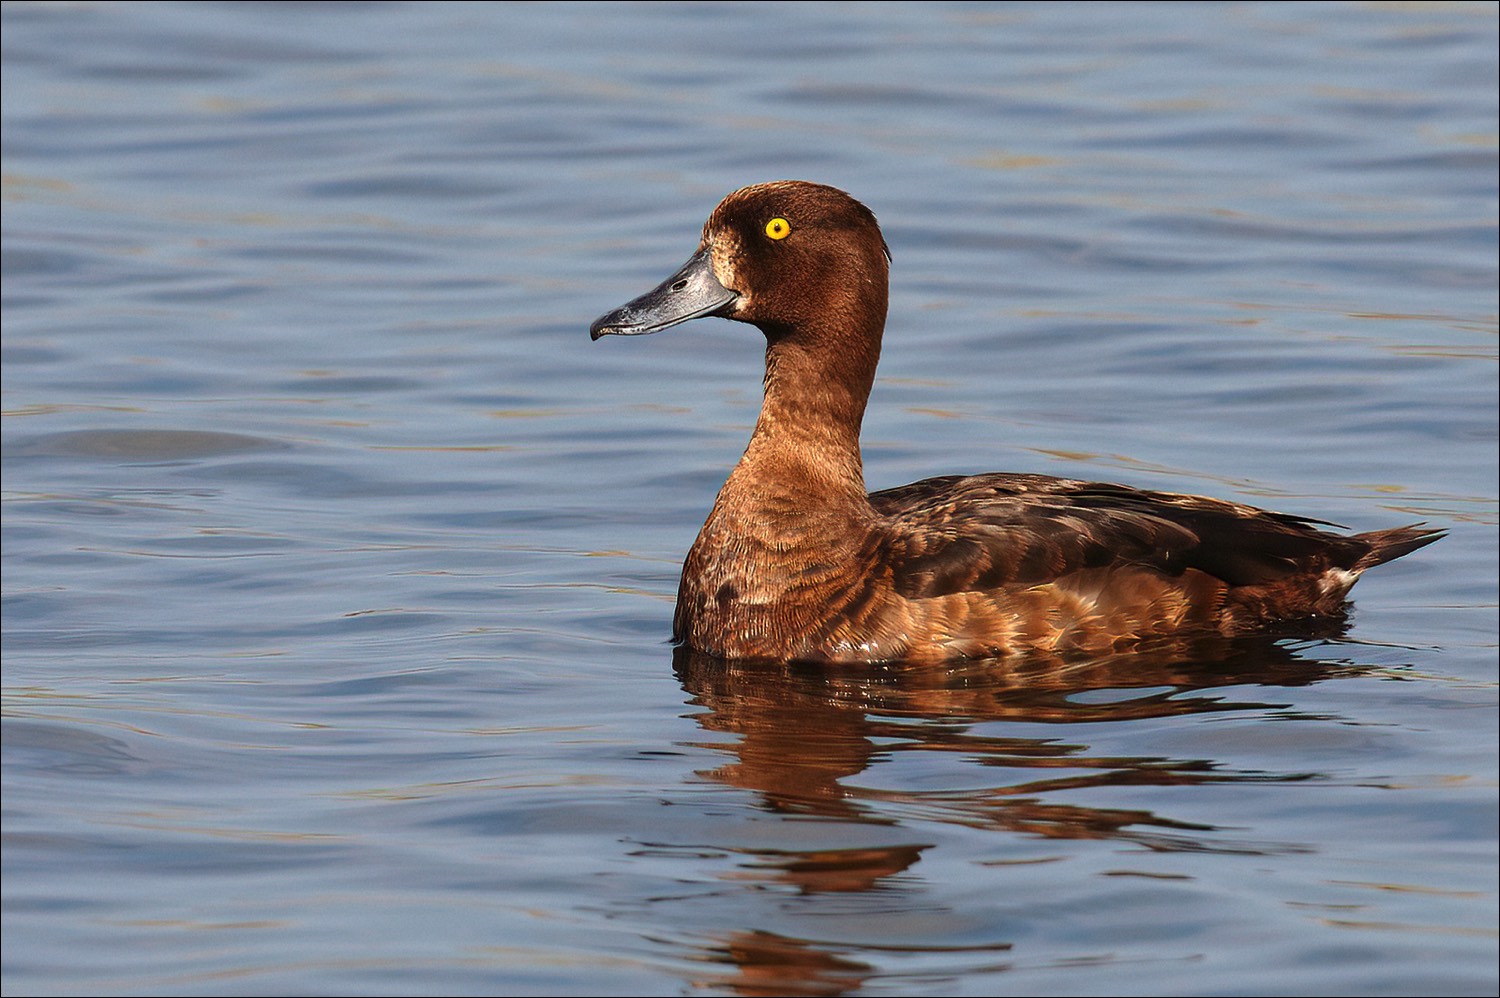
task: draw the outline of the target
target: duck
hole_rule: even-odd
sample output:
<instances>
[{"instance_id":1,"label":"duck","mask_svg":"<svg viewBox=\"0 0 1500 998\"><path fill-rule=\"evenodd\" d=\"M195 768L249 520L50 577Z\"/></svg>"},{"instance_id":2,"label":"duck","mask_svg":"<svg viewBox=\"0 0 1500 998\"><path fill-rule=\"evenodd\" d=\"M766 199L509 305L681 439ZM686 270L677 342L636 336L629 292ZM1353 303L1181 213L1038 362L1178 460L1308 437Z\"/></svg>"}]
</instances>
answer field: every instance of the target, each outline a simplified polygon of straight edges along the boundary
<instances>
[{"instance_id":1,"label":"duck","mask_svg":"<svg viewBox=\"0 0 1500 998\"><path fill-rule=\"evenodd\" d=\"M1195 633L1234 636L1303 619L1343 614L1347 593L1364 571L1419 549L1444 535L1420 523L1353 534L1326 530L1336 524L1219 499L1030 473L947 475L870 493L866 491L859 437L880 354L888 306L890 253L873 211L841 189L807 181L778 181L747 186L726 196L709 215L693 256L660 285L592 322L590 338L651 334L702 317L721 317L757 326L766 338L763 402L747 447L726 480L683 564L673 623L673 642L713 657L821 663L939 662L1027 653L1095 655L1137 648Z\"/></svg>"}]
</instances>

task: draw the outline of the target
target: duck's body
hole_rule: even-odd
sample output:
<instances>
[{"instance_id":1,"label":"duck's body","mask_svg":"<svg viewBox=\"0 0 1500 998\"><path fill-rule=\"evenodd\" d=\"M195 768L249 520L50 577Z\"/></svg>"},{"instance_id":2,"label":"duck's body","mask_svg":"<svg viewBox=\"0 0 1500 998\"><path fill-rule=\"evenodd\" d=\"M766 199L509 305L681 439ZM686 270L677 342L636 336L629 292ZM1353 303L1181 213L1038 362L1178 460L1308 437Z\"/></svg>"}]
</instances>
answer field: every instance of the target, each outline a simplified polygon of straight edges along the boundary
<instances>
[{"instance_id":1,"label":"duck's body","mask_svg":"<svg viewBox=\"0 0 1500 998\"><path fill-rule=\"evenodd\" d=\"M938 660L1036 649L1098 651L1190 631L1243 632L1277 620L1336 613L1362 571L1428 544L1442 533L1411 526L1342 537L1319 529L1310 520L1212 499L1019 473L943 477L871 494L865 492L859 446L860 425L878 360L887 304L888 256L873 214L837 189L801 181L748 187L727 197L708 219L698 253L664 285L594 322L592 335L649 333L700 315L719 315L757 324L767 336L765 399L751 442L721 491L683 566L674 636L697 650L720 656L827 661Z\"/></svg>"}]
</instances>

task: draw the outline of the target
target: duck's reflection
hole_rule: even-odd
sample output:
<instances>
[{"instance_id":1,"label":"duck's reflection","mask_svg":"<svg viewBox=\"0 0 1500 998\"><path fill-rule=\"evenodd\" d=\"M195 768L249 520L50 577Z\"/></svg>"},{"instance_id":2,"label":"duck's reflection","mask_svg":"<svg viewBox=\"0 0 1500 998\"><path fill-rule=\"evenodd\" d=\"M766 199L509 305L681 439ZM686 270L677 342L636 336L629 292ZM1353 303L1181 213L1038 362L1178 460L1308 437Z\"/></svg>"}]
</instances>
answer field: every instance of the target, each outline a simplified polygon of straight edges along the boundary
<instances>
[{"instance_id":1,"label":"duck's reflection","mask_svg":"<svg viewBox=\"0 0 1500 998\"><path fill-rule=\"evenodd\" d=\"M858 991L876 970L869 964L835 953L806 941L765 932L737 932L723 940L721 946L711 947L704 956L709 961L734 967L733 972L720 976L711 976L693 982L696 986L756 998L776 996L836 996Z\"/></svg>"},{"instance_id":2,"label":"duck's reflection","mask_svg":"<svg viewBox=\"0 0 1500 998\"><path fill-rule=\"evenodd\" d=\"M1236 769L1213 759L1130 756L1095 751L1088 742L1104 740L1098 725L1219 712L1276 711L1274 690L1367 670L1362 666L1317 660L1302 648L1265 637L1184 641L1152 651L1085 660L1044 657L966 662L942 668L891 665L830 668L773 662L726 661L679 650L673 664L704 729L734 739L706 741L698 747L724 754L725 761L697 775L753 794L763 810L793 818L826 819L892 828L899 843L830 843L825 836L807 848L736 848L745 859L732 877L768 888L795 888L801 896L901 890L920 880L914 871L928 845L901 832L941 823L1041 838L1115 840L1156 851L1261 853L1294 847L1233 839L1219 828L1142 810L1057 801L1058 792L1090 788L1306 780L1316 773ZM838 994L856 990L873 971L836 945L749 930L719 936L699 946L699 959L735 965L736 971L699 984L742 994ZM912 752L949 753L966 770L961 787L892 788L877 778L880 767ZM1007 943L993 939L977 958L992 965Z\"/></svg>"},{"instance_id":3,"label":"duck's reflection","mask_svg":"<svg viewBox=\"0 0 1500 998\"><path fill-rule=\"evenodd\" d=\"M730 757L724 764L699 775L759 794L764 807L775 812L892 823L903 819L942 820L1058 838L1122 838L1153 849L1241 849L1200 835L1211 828L1142 811L1044 802L1055 791L1087 787L1303 780L1314 774L1233 771L1210 760L1102 755L1070 737L1066 725L1129 721L1202 713L1275 709L1286 704L1232 699L1223 688L1253 684L1262 689L1301 685L1359 667L1311 660L1276 640L1214 638L1141 653L1075 661L1044 657L967 662L943 668L890 665L829 668L776 662L724 661L680 649L675 659L677 675L702 712L696 719L704 729L736 735L735 743L705 745ZM959 753L980 766L991 767L983 790L896 790L862 786L856 778L877 760L905 752ZM1047 724L1046 735L1011 736L988 723Z\"/></svg>"}]
</instances>

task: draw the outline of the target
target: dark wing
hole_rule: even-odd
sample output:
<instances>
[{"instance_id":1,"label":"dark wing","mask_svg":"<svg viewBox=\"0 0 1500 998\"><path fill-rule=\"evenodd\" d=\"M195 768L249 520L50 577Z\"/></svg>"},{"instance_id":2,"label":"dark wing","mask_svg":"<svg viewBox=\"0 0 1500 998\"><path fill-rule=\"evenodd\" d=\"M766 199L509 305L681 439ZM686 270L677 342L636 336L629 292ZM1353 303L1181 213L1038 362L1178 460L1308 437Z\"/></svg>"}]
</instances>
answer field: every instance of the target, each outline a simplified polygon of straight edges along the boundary
<instances>
[{"instance_id":1,"label":"dark wing","mask_svg":"<svg viewBox=\"0 0 1500 998\"><path fill-rule=\"evenodd\" d=\"M892 526L884 535L884 562L893 568L895 589L909 599L991 589L1010 584L1035 585L1081 570L1129 565L1148 567L1172 576L1196 568L1234 587L1266 584L1306 571L1320 572L1331 567L1353 569L1372 547L1368 542L1318 530L1315 521L1214 499L1033 475L995 474L936 478L870 495L871 504Z\"/></svg>"}]
</instances>

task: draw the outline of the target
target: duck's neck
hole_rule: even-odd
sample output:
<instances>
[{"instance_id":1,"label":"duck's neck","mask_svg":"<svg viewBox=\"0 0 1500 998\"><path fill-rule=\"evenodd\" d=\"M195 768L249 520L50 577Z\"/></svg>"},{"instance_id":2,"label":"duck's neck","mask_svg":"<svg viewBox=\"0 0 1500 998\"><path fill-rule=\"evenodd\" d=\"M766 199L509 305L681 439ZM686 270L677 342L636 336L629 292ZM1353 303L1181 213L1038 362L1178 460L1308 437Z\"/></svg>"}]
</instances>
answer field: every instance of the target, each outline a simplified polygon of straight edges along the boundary
<instances>
[{"instance_id":1,"label":"duck's neck","mask_svg":"<svg viewBox=\"0 0 1500 998\"><path fill-rule=\"evenodd\" d=\"M867 313L863 329L842 325L819 328L804 325L794 330L768 329L763 403L751 441L725 487L727 491L743 490L771 501L792 501L807 510L866 509L867 503L859 442L862 420L878 360L885 308Z\"/></svg>"}]
</instances>

